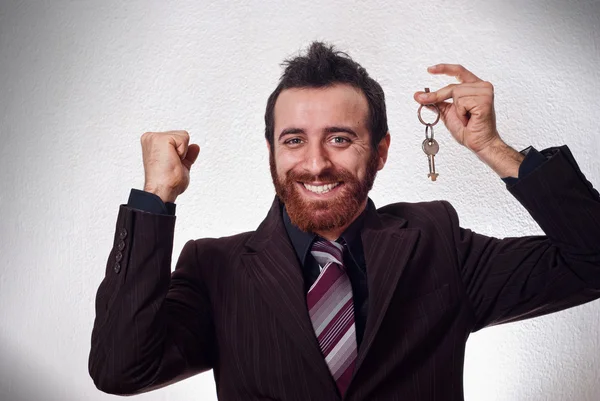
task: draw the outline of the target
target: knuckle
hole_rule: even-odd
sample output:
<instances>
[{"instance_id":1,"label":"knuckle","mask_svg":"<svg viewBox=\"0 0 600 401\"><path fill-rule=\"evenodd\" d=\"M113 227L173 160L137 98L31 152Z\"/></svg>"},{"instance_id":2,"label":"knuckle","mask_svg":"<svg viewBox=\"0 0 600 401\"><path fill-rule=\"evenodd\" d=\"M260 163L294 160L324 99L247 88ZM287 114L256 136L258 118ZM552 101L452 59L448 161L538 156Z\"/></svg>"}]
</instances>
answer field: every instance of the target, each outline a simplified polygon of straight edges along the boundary
<instances>
[{"instance_id":1,"label":"knuckle","mask_svg":"<svg viewBox=\"0 0 600 401\"><path fill-rule=\"evenodd\" d=\"M190 136L188 132L184 130L179 130L177 131L172 131L172 134L182 142L186 145L189 143Z\"/></svg>"},{"instance_id":2,"label":"knuckle","mask_svg":"<svg viewBox=\"0 0 600 401\"><path fill-rule=\"evenodd\" d=\"M142 134L140 139L142 143L143 142L146 142L150 140L153 134L152 132L146 132Z\"/></svg>"},{"instance_id":3,"label":"knuckle","mask_svg":"<svg viewBox=\"0 0 600 401\"><path fill-rule=\"evenodd\" d=\"M492 83L488 81L483 81L482 84L483 87L485 88L493 91L494 89L494 87Z\"/></svg>"},{"instance_id":4,"label":"knuckle","mask_svg":"<svg viewBox=\"0 0 600 401\"><path fill-rule=\"evenodd\" d=\"M464 88L463 87L461 84L450 84L448 87L448 94L454 97L460 96Z\"/></svg>"}]
</instances>

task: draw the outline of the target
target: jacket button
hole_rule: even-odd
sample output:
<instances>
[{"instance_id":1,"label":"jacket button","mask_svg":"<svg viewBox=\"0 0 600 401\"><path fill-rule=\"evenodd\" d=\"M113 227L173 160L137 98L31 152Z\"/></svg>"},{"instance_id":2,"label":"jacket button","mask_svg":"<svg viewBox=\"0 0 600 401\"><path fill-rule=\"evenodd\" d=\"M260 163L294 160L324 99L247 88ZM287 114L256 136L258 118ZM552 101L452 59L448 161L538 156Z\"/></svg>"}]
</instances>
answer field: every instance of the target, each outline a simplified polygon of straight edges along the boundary
<instances>
[{"instance_id":1,"label":"jacket button","mask_svg":"<svg viewBox=\"0 0 600 401\"><path fill-rule=\"evenodd\" d=\"M116 261L119 262L122 260L123 256L123 254L119 251L118 251L115 256Z\"/></svg>"},{"instance_id":2,"label":"jacket button","mask_svg":"<svg viewBox=\"0 0 600 401\"><path fill-rule=\"evenodd\" d=\"M120 272L121 268L121 267L120 263L116 262L118 263L115 263L114 268L113 266L114 272L118 274Z\"/></svg>"},{"instance_id":3,"label":"jacket button","mask_svg":"<svg viewBox=\"0 0 600 401\"><path fill-rule=\"evenodd\" d=\"M117 246L117 249L118 247L119 251L122 251L125 247L125 243L124 241L120 241Z\"/></svg>"},{"instance_id":4,"label":"jacket button","mask_svg":"<svg viewBox=\"0 0 600 401\"><path fill-rule=\"evenodd\" d=\"M124 228L122 228L119 233L119 238L122 240L126 238L127 236L127 230Z\"/></svg>"}]
</instances>

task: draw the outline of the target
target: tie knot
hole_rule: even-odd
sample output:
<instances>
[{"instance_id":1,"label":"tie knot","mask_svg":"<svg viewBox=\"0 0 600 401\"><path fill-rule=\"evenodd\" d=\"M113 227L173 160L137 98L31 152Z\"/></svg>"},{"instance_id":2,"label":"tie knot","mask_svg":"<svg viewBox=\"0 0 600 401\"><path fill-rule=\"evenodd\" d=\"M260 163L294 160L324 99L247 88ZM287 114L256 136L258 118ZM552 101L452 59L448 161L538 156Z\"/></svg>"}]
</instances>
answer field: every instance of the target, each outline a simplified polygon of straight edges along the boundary
<instances>
[{"instance_id":1,"label":"tie knot","mask_svg":"<svg viewBox=\"0 0 600 401\"><path fill-rule=\"evenodd\" d=\"M343 267L343 245L339 243L333 241L323 240L316 240L313 244L311 249L311 253L313 256L321 266L325 266L328 263L335 263Z\"/></svg>"}]
</instances>

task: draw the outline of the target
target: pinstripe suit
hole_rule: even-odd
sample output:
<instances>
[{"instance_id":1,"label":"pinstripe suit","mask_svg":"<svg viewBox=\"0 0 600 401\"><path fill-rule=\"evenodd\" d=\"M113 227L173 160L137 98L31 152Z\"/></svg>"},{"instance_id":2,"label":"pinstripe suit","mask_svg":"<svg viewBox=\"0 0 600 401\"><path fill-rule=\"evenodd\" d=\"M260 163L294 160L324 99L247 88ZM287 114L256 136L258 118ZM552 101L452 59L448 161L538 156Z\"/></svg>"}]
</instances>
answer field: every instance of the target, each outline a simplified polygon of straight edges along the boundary
<instances>
[{"instance_id":1,"label":"pinstripe suit","mask_svg":"<svg viewBox=\"0 0 600 401\"><path fill-rule=\"evenodd\" d=\"M363 341L359 349L355 373L344 400L463 400L462 376L465 344L470 333L485 326L539 316L600 298L600 197L584 177L566 146L544 150L550 160L508 189L530 213L546 235L496 239L460 227L455 209L446 201L392 204L367 213L361 235L368 274L369 310ZM320 352L307 311L302 273L283 223L280 203L276 198L267 216L257 230L225 238L189 241L184 247L172 274L170 268L175 217L139 212L122 205L118 215L114 244L96 300L96 318L92 335L89 370L99 390L117 394L132 394L152 390L213 368L219 400L340 400L336 387Z\"/></svg>"}]
</instances>

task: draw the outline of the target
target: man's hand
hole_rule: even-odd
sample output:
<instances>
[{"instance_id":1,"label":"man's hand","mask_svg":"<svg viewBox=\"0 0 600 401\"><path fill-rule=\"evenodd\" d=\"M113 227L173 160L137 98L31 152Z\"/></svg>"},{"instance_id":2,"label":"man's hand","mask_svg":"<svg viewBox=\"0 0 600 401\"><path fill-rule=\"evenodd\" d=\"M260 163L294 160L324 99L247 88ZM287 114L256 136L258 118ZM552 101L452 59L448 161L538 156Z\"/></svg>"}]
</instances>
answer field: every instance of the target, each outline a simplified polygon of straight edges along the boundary
<instances>
[{"instance_id":1,"label":"man's hand","mask_svg":"<svg viewBox=\"0 0 600 401\"><path fill-rule=\"evenodd\" d=\"M451 84L437 91L426 94L425 92L416 92L414 96L417 102L423 104L435 103L440 109L441 118L449 131L458 142L477 154L491 145L496 145L502 142L497 131L494 107L494 89L491 83L482 80L460 65L446 64L440 64L428 68L428 72L435 74L442 74L455 77L461 84ZM446 102L450 98L454 102Z\"/></svg>"},{"instance_id":2,"label":"man's hand","mask_svg":"<svg viewBox=\"0 0 600 401\"><path fill-rule=\"evenodd\" d=\"M189 175L191 166L196 161L201 148L196 144L189 144L189 134L185 131L169 131L167 132L147 132L142 135L141 140L145 179L144 190L156 194L165 202L175 202L176 197L187 189L189 182Z\"/></svg>"}]
</instances>

